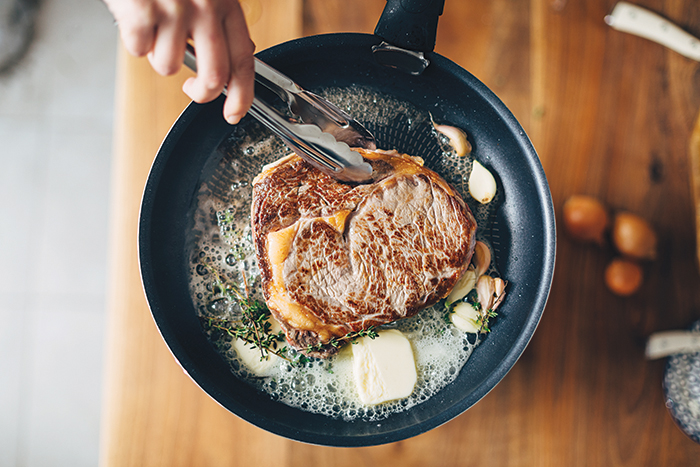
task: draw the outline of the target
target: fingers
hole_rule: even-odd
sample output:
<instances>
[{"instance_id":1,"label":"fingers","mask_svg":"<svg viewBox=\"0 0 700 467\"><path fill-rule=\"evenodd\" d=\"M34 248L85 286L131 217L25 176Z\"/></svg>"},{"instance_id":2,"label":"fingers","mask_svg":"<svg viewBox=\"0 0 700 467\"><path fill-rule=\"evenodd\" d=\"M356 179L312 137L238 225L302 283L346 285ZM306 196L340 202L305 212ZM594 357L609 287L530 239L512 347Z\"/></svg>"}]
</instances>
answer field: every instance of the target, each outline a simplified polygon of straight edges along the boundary
<instances>
[{"instance_id":1,"label":"fingers","mask_svg":"<svg viewBox=\"0 0 700 467\"><path fill-rule=\"evenodd\" d=\"M104 0L117 21L124 44L128 52L137 56L147 55L154 70L163 75L174 74L181 67L187 40L191 38L195 45L198 71L197 76L186 81L182 89L196 102L203 103L215 99L227 86L228 96L224 105L224 117L231 123L237 123L246 113L253 101L254 87L254 45L250 39L243 12L237 0Z\"/></svg>"},{"instance_id":2,"label":"fingers","mask_svg":"<svg viewBox=\"0 0 700 467\"><path fill-rule=\"evenodd\" d=\"M249 36L243 13L238 2L228 2L229 7L222 16L204 17L197 25L192 34L195 44L197 59L197 77L189 80L184 84L183 89L195 102L207 102L215 98L227 87L227 98L223 108L224 118L231 124L237 124L246 113L252 104L254 91L254 60L253 55L255 47Z\"/></svg>"},{"instance_id":3,"label":"fingers","mask_svg":"<svg viewBox=\"0 0 700 467\"><path fill-rule=\"evenodd\" d=\"M228 45L221 20L211 15L207 15L200 18L195 24L191 33L196 51L197 63L197 77L186 82L182 89L196 102L208 102L220 95L227 83L230 75L230 62L227 51Z\"/></svg>"},{"instance_id":4,"label":"fingers","mask_svg":"<svg viewBox=\"0 0 700 467\"><path fill-rule=\"evenodd\" d=\"M148 57L149 61L156 72L162 75L167 76L174 74L181 68L187 39L187 29L185 24L184 15L177 13L170 13L164 17L158 25L153 46L148 53Z\"/></svg>"},{"instance_id":5,"label":"fingers","mask_svg":"<svg viewBox=\"0 0 700 467\"><path fill-rule=\"evenodd\" d=\"M250 38L242 11L237 3L238 11L228 17L224 24L229 40L230 75L228 82L228 95L224 105L224 116L230 124L236 124L246 113L253 102L254 90L254 78L255 74L253 53L255 49L255 45Z\"/></svg>"},{"instance_id":6,"label":"fingers","mask_svg":"<svg viewBox=\"0 0 700 467\"><path fill-rule=\"evenodd\" d=\"M127 51L131 54L137 56L143 56L150 52L155 41L155 36L157 20L157 13L153 3L127 0L105 0L105 2L112 13L119 27L121 37Z\"/></svg>"}]
</instances>

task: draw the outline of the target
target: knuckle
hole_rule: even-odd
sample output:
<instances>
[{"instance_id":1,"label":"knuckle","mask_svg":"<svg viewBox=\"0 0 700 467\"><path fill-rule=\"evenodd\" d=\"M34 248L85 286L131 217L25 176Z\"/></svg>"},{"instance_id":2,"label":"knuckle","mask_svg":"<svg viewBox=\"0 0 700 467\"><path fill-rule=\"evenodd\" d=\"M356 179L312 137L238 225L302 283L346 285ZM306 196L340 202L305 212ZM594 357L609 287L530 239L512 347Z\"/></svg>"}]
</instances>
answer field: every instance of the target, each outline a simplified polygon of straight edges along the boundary
<instances>
[{"instance_id":1,"label":"knuckle","mask_svg":"<svg viewBox=\"0 0 700 467\"><path fill-rule=\"evenodd\" d=\"M175 58L171 55L166 55L161 50L160 54L157 50L148 56L150 64L155 71L159 74L165 76L169 76L175 73L179 70L180 66L179 62L175 61Z\"/></svg>"},{"instance_id":2,"label":"knuckle","mask_svg":"<svg viewBox=\"0 0 700 467\"><path fill-rule=\"evenodd\" d=\"M255 46L252 40L248 40L245 44L241 44L236 53L232 59L232 65L235 71L235 74L241 77L248 78L254 76L255 70L254 59L253 55L255 48Z\"/></svg>"},{"instance_id":3,"label":"knuckle","mask_svg":"<svg viewBox=\"0 0 700 467\"><path fill-rule=\"evenodd\" d=\"M137 57L141 57L147 54L150 50L150 43L145 34L135 30L129 30L122 32L122 38L124 45L128 52Z\"/></svg>"},{"instance_id":4,"label":"knuckle","mask_svg":"<svg viewBox=\"0 0 700 467\"><path fill-rule=\"evenodd\" d=\"M158 69L156 71L160 74L164 76L170 76L178 72L180 67L176 64L172 62L165 62L158 65Z\"/></svg>"},{"instance_id":5,"label":"knuckle","mask_svg":"<svg viewBox=\"0 0 700 467\"><path fill-rule=\"evenodd\" d=\"M205 74L202 78L202 83L204 87L207 91L221 91L226 83L228 78L225 74L220 71L215 71Z\"/></svg>"}]
</instances>

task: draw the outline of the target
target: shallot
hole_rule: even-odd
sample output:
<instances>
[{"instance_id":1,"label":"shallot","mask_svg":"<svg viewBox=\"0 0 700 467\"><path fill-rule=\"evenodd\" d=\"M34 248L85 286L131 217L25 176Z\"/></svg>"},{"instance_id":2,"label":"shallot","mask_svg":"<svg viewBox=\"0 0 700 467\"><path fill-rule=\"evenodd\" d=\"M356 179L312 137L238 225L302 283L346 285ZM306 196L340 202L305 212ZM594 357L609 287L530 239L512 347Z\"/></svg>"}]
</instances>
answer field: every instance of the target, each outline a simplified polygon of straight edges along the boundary
<instances>
[{"instance_id":1,"label":"shallot","mask_svg":"<svg viewBox=\"0 0 700 467\"><path fill-rule=\"evenodd\" d=\"M609 218L607 210L600 201L593 197L582 195L574 195L567 199L563 208L563 218L564 226L567 232L573 239L583 242L592 242L601 245L605 244L605 234L609 224Z\"/></svg>"},{"instance_id":2,"label":"shallot","mask_svg":"<svg viewBox=\"0 0 700 467\"><path fill-rule=\"evenodd\" d=\"M628 212L619 212L615 217L613 225L612 237L614 245L621 254L634 258L644 260L656 259L657 239L655 231L647 221L639 216Z\"/></svg>"},{"instance_id":3,"label":"shallot","mask_svg":"<svg viewBox=\"0 0 700 467\"><path fill-rule=\"evenodd\" d=\"M621 296L629 296L635 293L641 287L643 280L643 272L641 266L633 260L618 258L614 258L605 269L605 283L609 290L615 294Z\"/></svg>"}]
</instances>

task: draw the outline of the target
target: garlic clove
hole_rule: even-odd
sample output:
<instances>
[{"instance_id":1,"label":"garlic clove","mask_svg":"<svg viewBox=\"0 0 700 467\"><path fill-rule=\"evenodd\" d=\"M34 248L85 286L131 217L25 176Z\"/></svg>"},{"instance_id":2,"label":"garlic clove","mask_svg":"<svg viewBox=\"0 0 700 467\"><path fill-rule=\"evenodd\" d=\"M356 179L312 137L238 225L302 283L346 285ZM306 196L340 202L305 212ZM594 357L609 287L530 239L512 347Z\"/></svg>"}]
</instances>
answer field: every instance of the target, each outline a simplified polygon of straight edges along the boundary
<instances>
[{"instance_id":1,"label":"garlic clove","mask_svg":"<svg viewBox=\"0 0 700 467\"><path fill-rule=\"evenodd\" d=\"M476 160L474 160L471 173L468 182L470 195L481 204L488 204L493 198L495 196L497 187L495 179L489 170Z\"/></svg>"},{"instance_id":2,"label":"garlic clove","mask_svg":"<svg viewBox=\"0 0 700 467\"><path fill-rule=\"evenodd\" d=\"M486 275L482 275L477 281L476 289L477 291L479 302L481 305L481 313L485 315L487 310L491 309L494 301L494 295L495 291L494 280L491 276Z\"/></svg>"},{"instance_id":3,"label":"garlic clove","mask_svg":"<svg viewBox=\"0 0 700 467\"><path fill-rule=\"evenodd\" d=\"M458 281L446 299L446 303L448 306L457 301L463 298L474 288L476 281L476 274L474 268L470 267L462 276Z\"/></svg>"},{"instance_id":4,"label":"garlic clove","mask_svg":"<svg viewBox=\"0 0 700 467\"><path fill-rule=\"evenodd\" d=\"M470 303L461 302L454 306L453 312L450 316L451 321L456 327L464 332L473 333L479 333L478 316L478 312Z\"/></svg>"},{"instance_id":5,"label":"garlic clove","mask_svg":"<svg viewBox=\"0 0 700 467\"><path fill-rule=\"evenodd\" d=\"M465 132L458 128L446 125L434 125L435 130L444 135L449 139L450 144L455 151L455 152L459 157L463 157L471 152L472 147L467 138Z\"/></svg>"},{"instance_id":6,"label":"garlic clove","mask_svg":"<svg viewBox=\"0 0 700 467\"><path fill-rule=\"evenodd\" d=\"M494 312L502 302L506 295L505 290L506 283L500 278L494 278L494 292L495 300L491 308Z\"/></svg>"},{"instance_id":7,"label":"garlic clove","mask_svg":"<svg viewBox=\"0 0 700 467\"><path fill-rule=\"evenodd\" d=\"M450 315L450 319L453 325L463 332L475 334L479 332L479 328L474 320L469 319L465 319L458 315L454 313Z\"/></svg>"},{"instance_id":8,"label":"garlic clove","mask_svg":"<svg viewBox=\"0 0 700 467\"><path fill-rule=\"evenodd\" d=\"M489 269L491 262L491 252L488 246L484 243L480 241L477 241L475 247L473 261L475 263L476 275L477 278L481 277Z\"/></svg>"}]
</instances>

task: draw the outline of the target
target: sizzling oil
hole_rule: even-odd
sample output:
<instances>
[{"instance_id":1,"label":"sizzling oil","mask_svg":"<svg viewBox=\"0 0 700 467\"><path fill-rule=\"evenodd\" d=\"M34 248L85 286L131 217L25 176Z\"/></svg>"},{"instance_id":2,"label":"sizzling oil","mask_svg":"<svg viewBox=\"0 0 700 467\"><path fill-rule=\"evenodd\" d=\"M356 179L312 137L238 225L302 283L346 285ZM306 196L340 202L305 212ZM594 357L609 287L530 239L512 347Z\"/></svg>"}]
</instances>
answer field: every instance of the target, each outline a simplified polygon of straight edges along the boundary
<instances>
[{"instance_id":1,"label":"sizzling oil","mask_svg":"<svg viewBox=\"0 0 700 467\"><path fill-rule=\"evenodd\" d=\"M253 179L263 166L287 154L290 150L254 120L245 119L219 147L204 171L194 211L194 225L191 248L190 287L196 310L203 317L236 319L241 312L236 303L213 299L213 280L211 268L254 298L262 300L259 272L255 258L250 226L250 209ZM416 387L409 398L369 407L361 405L356 395L352 373L352 353L347 345L338 355L325 360L314 359L303 367L294 367L282 359L269 376L259 377L251 372L238 356L227 333L215 330L209 332L209 338L236 375L285 404L315 413L343 419L376 421L424 402L454 380L478 343L474 335L464 334L445 321L445 308L440 303L410 318L384 326L399 329L408 337L413 347L418 376ZM380 148L393 149L424 158L427 166L438 173L455 187L470 206L478 224L477 239L489 242L484 233L499 197L484 207L469 198L467 186L473 156L459 158L450 151L447 141L434 131L431 116L406 103L367 89L354 87L349 89L329 89L323 93L325 97L364 122L375 135Z\"/></svg>"}]
</instances>

